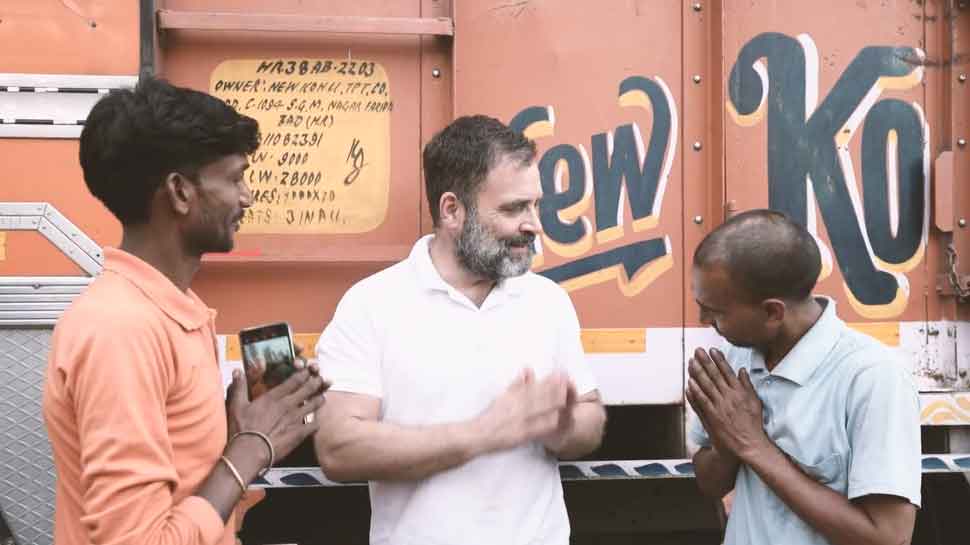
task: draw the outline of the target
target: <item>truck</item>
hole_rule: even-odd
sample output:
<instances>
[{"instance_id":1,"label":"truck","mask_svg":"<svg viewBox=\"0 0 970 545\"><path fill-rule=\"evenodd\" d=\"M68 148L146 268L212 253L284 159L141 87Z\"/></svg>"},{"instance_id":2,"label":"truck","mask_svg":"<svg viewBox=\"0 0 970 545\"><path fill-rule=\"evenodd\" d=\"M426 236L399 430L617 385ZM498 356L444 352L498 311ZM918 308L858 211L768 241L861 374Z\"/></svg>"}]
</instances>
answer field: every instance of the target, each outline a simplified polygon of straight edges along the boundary
<instances>
[{"instance_id":1,"label":"truck","mask_svg":"<svg viewBox=\"0 0 970 545\"><path fill-rule=\"evenodd\" d=\"M700 0L384 0L63 0L59 2L5 1L0 14L0 162L6 170L0 186L0 505L10 544L50 544L53 513L53 468L39 407L49 337L59 315L101 270L102 248L120 241L120 225L85 189L77 158L79 133L96 99L151 74L213 94L260 122L262 143L246 179L254 195L232 253L206 256L193 289L218 311L219 355L226 379L241 359L236 331L255 324L286 320L302 346L311 349L343 293L355 282L402 259L431 224L421 173L420 148L458 115L483 114L498 117L537 142L543 195L539 250L533 269L567 289L580 317L583 345L610 416L603 446L586 459L560 464L575 543L721 543L726 505L703 498L695 485L686 435L685 364L695 347L717 344L717 334L702 325L690 290L691 254L703 236L737 211L770 206L806 225L820 247L824 266L816 292L833 297L844 321L897 350L920 387L924 499L912 543L970 543L965 520L970 491L970 188L963 182L970 174L970 9L963 0ZM254 485L268 493L247 512L239 538L247 543L366 543L370 506L362 483L334 483L316 468L311 445L306 446Z\"/></svg>"}]
</instances>

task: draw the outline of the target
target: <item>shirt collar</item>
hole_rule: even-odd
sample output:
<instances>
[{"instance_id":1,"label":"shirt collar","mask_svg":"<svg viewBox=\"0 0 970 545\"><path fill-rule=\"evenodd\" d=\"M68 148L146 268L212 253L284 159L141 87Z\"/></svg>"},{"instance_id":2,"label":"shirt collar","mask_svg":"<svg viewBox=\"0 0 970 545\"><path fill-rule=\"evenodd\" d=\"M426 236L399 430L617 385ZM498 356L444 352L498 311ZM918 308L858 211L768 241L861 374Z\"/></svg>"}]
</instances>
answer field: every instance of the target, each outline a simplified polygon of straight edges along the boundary
<instances>
[{"instance_id":1,"label":"shirt collar","mask_svg":"<svg viewBox=\"0 0 970 545\"><path fill-rule=\"evenodd\" d=\"M417 240L410 253L408 259L413 265L420 283L425 288L429 290L446 292L454 297L461 294L443 279L431 259L430 252L430 243L435 235L431 234L424 236ZM522 292L522 286L523 276L507 278L498 282L489 295L486 302L494 296L519 296Z\"/></svg>"},{"instance_id":2,"label":"shirt collar","mask_svg":"<svg viewBox=\"0 0 970 545\"><path fill-rule=\"evenodd\" d=\"M453 288L445 282L438 272L431 259L430 252L430 242L435 235L425 235L416 241L409 255L408 259L413 265L420 283L424 288L433 291L437 291L450 292Z\"/></svg>"},{"instance_id":3,"label":"shirt collar","mask_svg":"<svg viewBox=\"0 0 970 545\"><path fill-rule=\"evenodd\" d=\"M134 255L119 249L107 247L104 250L104 270L114 272L130 282L141 291L163 312L187 331L198 330L215 319L216 311L207 307L197 295L190 290L183 292L176 287L174 283L154 267Z\"/></svg>"},{"instance_id":4,"label":"shirt collar","mask_svg":"<svg viewBox=\"0 0 970 545\"><path fill-rule=\"evenodd\" d=\"M819 304L823 306L823 311L817 321L801 338L772 371L773 375L781 377L801 386L806 384L825 361L838 340L844 324L836 313L836 302L829 297L815 297ZM764 363L763 357L759 357L756 363L763 367Z\"/></svg>"}]
</instances>

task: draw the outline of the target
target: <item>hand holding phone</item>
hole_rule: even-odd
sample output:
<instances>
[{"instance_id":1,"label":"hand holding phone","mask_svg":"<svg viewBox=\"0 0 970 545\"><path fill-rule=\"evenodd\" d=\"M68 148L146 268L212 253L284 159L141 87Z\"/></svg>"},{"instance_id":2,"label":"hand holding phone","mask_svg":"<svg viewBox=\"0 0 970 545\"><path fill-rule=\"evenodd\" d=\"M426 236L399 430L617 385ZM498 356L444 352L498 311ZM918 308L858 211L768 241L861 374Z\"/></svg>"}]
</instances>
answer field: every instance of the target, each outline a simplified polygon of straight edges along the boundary
<instances>
[{"instance_id":1,"label":"hand holding phone","mask_svg":"<svg viewBox=\"0 0 970 545\"><path fill-rule=\"evenodd\" d=\"M291 329L287 323L279 322L241 330L239 335L244 367L251 400L255 400L267 391L282 383L298 370Z\"/></svg>"}]
</instances>

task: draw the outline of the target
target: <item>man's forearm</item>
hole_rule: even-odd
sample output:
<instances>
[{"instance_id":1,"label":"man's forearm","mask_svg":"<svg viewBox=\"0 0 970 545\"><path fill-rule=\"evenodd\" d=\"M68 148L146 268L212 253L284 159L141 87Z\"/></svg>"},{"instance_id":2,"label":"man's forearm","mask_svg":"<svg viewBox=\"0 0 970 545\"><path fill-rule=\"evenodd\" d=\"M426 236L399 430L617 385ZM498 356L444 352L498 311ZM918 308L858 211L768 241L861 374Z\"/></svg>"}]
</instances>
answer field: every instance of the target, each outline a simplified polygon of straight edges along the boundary
<instances>
[{"instance_id":1,"label":"man's forearm","mask_svg":"<svg viewBox=\"0 0 970 545\"><path fill-rule=\"evenodd\" d=\"M484 452L484 445L476 431L473 422L468 422L418 427L409 427L383 422L354 418L349 418L339 424L340 429L328 429L325 446L321 434L317 438L317 452L322 469L329 478L339 481L370 480L418 480L460 465Z\"/></svg>"},{"instance_id":2,"label":"man's forearm","mask_svg":"<svg viewBox=\"0 0 970 545\"><path fill-rule=\"evenodd\" d=\"M243 493L232 472L223 461L218 460L207 478L193 494L204 498L215 508L224 522L228 520ZM238 438L228 445L225 454L230 461L245 485L251 483L268 462L268 451L260 439L249 436L244 436ZM252 453L263 453L265 450L265 457Z\"/></svg>"},{"instance_id":3,"label":"man's forearm","mask_svg":"<svg viewBox=\"0 0 970 545\"><path fill-rule=\"evenodd\" d=\"M718 451L708 447L703 447L693 455L693 462L697 483L702 492L710 497L717 499L722 498L734 488L740 464L739 460L731 454Z\"/></svg>"},{"instance_id":4,"label":"man's forearm","mask_svg":"<svg viewBox=\"0 0 970 545\"><path fill-rule=\"evenodd\" d=\"M606 414L603 405L598 401L584 401L576 404L572 409L574 422L573 429L563 437L559 445L552 449L552 453L559 458L566 460L579 458L588 454L595 450L601 443L606 420Z\"/></svg>"},{"instance_id":5,"label":"man's forearm","mask_svg":"<svg viewBox=\"0 0 970 545\"><path fill-rule=\"evenodd\" d=\"M747 463L770 489L796 514L835 545L895 545L908 542L913 530L911 526L907 535L894 535L894 530L888 526L880 529L862 507L854 504L841 494L819 483L807 475L777 447L772 444L756 453L745 457Z\"/></svg>"}]
</instances>

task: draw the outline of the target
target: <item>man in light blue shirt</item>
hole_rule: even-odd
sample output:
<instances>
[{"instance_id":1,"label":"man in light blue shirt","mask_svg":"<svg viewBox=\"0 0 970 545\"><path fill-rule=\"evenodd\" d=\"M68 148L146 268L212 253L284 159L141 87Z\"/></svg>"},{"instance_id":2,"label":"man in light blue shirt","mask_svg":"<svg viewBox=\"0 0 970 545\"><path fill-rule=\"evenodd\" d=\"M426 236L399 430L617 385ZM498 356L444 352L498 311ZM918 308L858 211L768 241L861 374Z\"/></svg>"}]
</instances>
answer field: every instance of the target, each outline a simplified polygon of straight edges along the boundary
<instances>
[{"instance_id":1,"label":"man in light blue shirt","mask_svg":"<svg viewBox=\"0 0 970 545\"><path fill-rule=\"evenodd\" d=\"M811 296L822 266L818 249L809 232L780 213L768 210L753 210L733 217L702 240L694 255L692 287L704 324L711 325L732 345L722 351L697 349L689 364L687 398L698 417L688 429L692 441L701 446L693 458L699 487L717 499L734 489L735 495L725 537L725 545L894 545L910 543L920 496L920 433L918 394L910 375L887 346L849 328L837 316L834 300Z\"/></svg>"}]
</instances>

